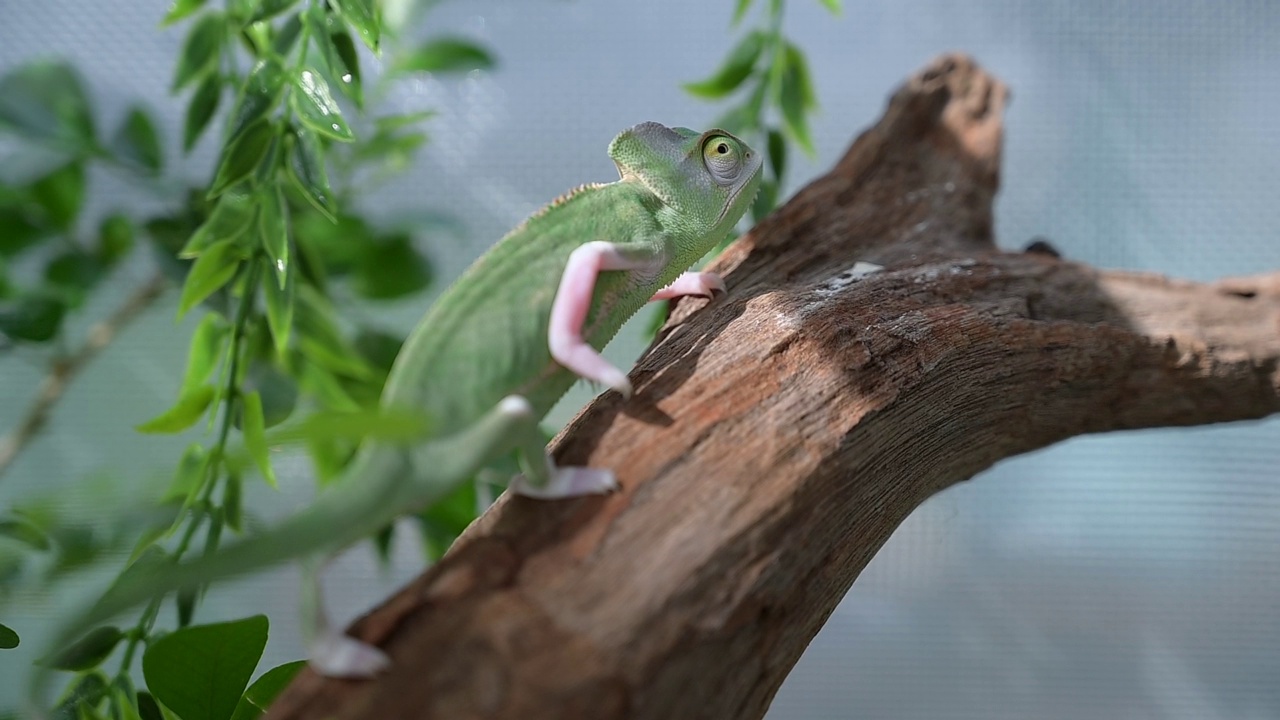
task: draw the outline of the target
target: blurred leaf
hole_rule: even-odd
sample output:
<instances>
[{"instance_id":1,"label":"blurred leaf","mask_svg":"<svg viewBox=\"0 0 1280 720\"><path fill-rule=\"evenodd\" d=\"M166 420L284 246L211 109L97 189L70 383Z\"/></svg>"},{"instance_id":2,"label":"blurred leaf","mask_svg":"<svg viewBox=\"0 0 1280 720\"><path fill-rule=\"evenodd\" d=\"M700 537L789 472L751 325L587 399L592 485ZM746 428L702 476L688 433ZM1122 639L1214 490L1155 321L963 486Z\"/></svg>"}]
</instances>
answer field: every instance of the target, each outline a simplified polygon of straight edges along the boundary
<instances>
[{"instance_id":1,"label":"blurred leaf","mask_svg":"<svg viewBox=\"0 0 1280 720\"><path fill-rule=\"evenodd\" d=\"M200 590L198 586L185 586L178 590L175 597L175 609L178 628L187 628L191 623L195 612Z\"/></svg>"},{"instance_id":2,"label":"blurred leaf","mask_svg":"<svg viewBox=\"0 0 1280 720\"><path fill-rule=\"evenodd\" d=\"M296 4L299 0L260 0L255 11L248 21L250 23L256 23L273 17L283 12Z\"/></svg>"},{"instance_id":3,"label":"blurred leaf","mask_svg":"<svg viewBox=\"0 0 1280 720\"><path fill-rule=\"evenodd\" d=\"M242 424L245 444L264 479L272 487L277 489L278 485L271 463L269 451L265 437L265 426L261 396L256 391L243 395L242 418Z\"/></svg>"},{"instance_id":4,"label":"blurred leaf","mask_svg":"<svg viewBox=\"0 0 1280 720\"><path fill-rule=\"evenodd\" d=\"M72 161L34 182L29 189L33 200L43 209L45 216L51 225L65 232L71 229L82 206L85 190L85 173L84 164L79 161Z\"/></svg>"},{"instance_id":5,"label":"blurred leaf","mask_svg":"<svg viewBox=\"0 0 1280 720\"><path fill-rule=\"evenodd\" d=\"M789 46L785 57L779 92L779 103L786 131L808 155L813 156L815 152L807 123L806 110L808 105L806 94L810 92L806 66L802 55L790 53L794 46Z\"/></svg>"},{"instance_id":6,"label":"blurred leaf","mask_svg":"<svg viewBox=\"0 0 1280 720\"><path fill-rule=\"evenodd\" d=\"M338 274L354 269L371 249L376 239L375 232L362 217L344 214L339 216L335 222L317 213L309 213L299 216L295 230L295 239L314 250L323 259L326 269Z\"/></svg>"},{"instance_id":7,"label":"blurred leaf","mask_svg":"<svg viewBox=\"0 0 1280 720\"><path fill-rule=\"evenodd\" d=\"M749 33L735 46L719 69L710 77L702 81L683 84L684 89L694 96L711 99L724 97L738 88L751 73L765 45L765 35L757 30Z\"/></svg>"},{"instance_id":8,"label":"blurred leaf","mask_svg":"<svg viewBox=\"0 0 1280 720\"><path fill-rule=\"evenodd\" d=\"M340 333L329 301L314 290L304 286L299 288L296 296L294 317L298 346L309 360L330 371L359 379L372 379L376 375Z\"/></svg>"},{"instance_id":9,"label":"blurred leaf","mask_svg":"<svg viewBox=\"0 0 1280 720\"><path fill-rule=\"evenodd\" d=\"M27 545L35 550L46 551L51 549L52 545L48 536L38 525L20 516L11 516L0 521L0 536L9 538Z\"/></svg>"},{"instance_id":10,"label":"blurred leaf","mask_svg":"<svg viewBox=\"0 0 1280 720\"><path fill-rule=\"evenodd\" d=\"M770 165L774 179L780 182L785 172L787 155L787 144L782 134L775 128L768 131L767 143Z\"/></svg>"},{"instance_id":11,"label":"blurred leaf","mask_svg":"<svg viewBox=\"0 0 1280 720\"><path fill-rule=\"evenodd\" d=\"M247 127L225 150L216 176L209 193L209 197L215 197L247 177L261 162L276 134L276 129L269 120L264 118Z\"/></svg>"},{"instance_id":12,"label":"blurred leaf","mask_svg":"<svg viewBox=\"0 0 1280 720\"><path fill-rule=\"evenodd\" d=\"M736 25L741 21L752 4L753 0L737 0L735 8L731 22L731 26Z\"/></svg>"},{"instance_id":13,"label":"blurred leaf","mask_svg":"<svg viewBox=\"0 0 1280 720\"><path fill-rule=\"evenodd\" d=\"M807 60L801 48L793 43L786 41L784 50L788 69L794 71L796 83L799 87L802 98L803 108L807 110L813 110L817 108L817 98ZM784 83L788 80L784 75Z\"/></svg>"},{"instance_id":14,"label":"blurred leaf","mask_svg":"<svg viewBox=\"0 0 1280 720\"><path fill-rule=\"evenodd\" d=\"M241 249L232 240L223 240L215 243L203 251L194 263L184 283L179 304L179 317L218 290L235 276L243 256Z\"/></svg>"},{"instance_id":15,"label":"blurred leaf","mask_svg":"<svg viewBox=\"0 0 1280 720\"><path fill-rule=\"evenodd\" d=\"M336 411L353 412L359 411L361 406L356 402L332 373L318 364L305 360L296 371L301 387L307 392L315 396L322 406ZM318 454L332 454L336 449L314 446L310 448L313 458L325 479L329 479L326 468Z\"/></svg>"},{"instance_id":16,"label":"blurred leaf","mask_svg":"<svg viewBox=\"0 0 1280 720\"><path fill-rule=\"evenodd\" d=\"M257 62L244 82L242 90L228 122L231 129L227 136L228 141L234 141L254 123L267 116L277 103L285 86L286 73L277 58L268 58Z\"/></svg>"},{"instance_id":17,"label":"blurred leaf","mask_svg":"<svg viewBox=\"0 0 1280 720\"><path fill-rule=\"evenodd\" d=\"M302 29L302 12L293 15L279 27L275 35L272 46L272 51L282 57L287 56L291 51Z\"/></svg>"},{"instance_id":18,"label":"blurred leaf","mask_svg":"<svg viewBox=\"0 0 1280 720\"><path fill-rule=\"evenodd\" d=\"M137 704L139 715L142 720L166 720L158 703L152 695L146 691L140 691L137 695Z\"/></svg>"},{"instance_id":19,"label":"blurred leaf","mask_svg":"<svg viewBox=\"0 0 1280 720\"><path fill-rule=\"evenodd\" d=\"M142 108L136 106L130 110L123 123L112 139L111 148L118 157L153 173L158 173L162 165L162 154L157 132L153 120Z\"/></svg>"},{"instance_id":20,"label":"blurred leaf","mask_svg":"<svg viewBox=\"0 0 1280 720\"><path fill-rule=\"evenodd\" d=\"M59 255L47 264L44 271L45 280L53 287L58 289L65 304L70 308L79 308L87 294L98 282L104 274L104 268L96 257L75 248Z\"/></svg>"},{"instance_id":21,"label":"blurred leaf","mask_svg":"<svg viewBox=\"0 0 1280 720\"><path fill-rule=\"evenodd\" d=\"M243 479L239 471L228 467L226 477L222 485L223 489L222 508L224 512L226 525L237 533L242 531L243 507Z\"/></svg>"},{"instance_id":22,"label":"blurred leaf","mask_svg":"<svg viewBox=\"0 0 1280 720\"><path fill-rule=\"evenodd\" d=\"M268 443L273 446L311 442L330 443L341 440L361 441L367 439L374 439L391 443L406 444L420 440L429 434L431 423L423 413L391 408L373 408L344 411L330 410L311 415L299 422L279 427L268 433Z\"/></svg>"},{"instance_id":23,"label":"blurred leaf","mask_svg":"<svg viewBox=\"0 0 1280 720\"><path fill-rule=\"evenodd\" d=\"M86 151L96 145L92 112L78 73L69 65L63 62L36 62L19 67L0 78L0 128L8 127L31 139Z\"/></svg>"},{"instance_id":24,"label":"blurred leaf","mask_svg":"<svg viewBox=\"0 0 1280 720\"><path fill-rule=\"evenodd\" d=\"M282 289L285 285L289 259L289 239L288 224L289 212L286 200L280 188L276 187L269 197L263 198L259 213L259 229L265 249L278 284Z\"/></svg>"},{"instance_id":25,"label":"blurred leaf","mask_svg":"<svg viewBox=\"0 0 1280 720\"><path fill-rule=\"evenodd\" d=\"M133 247L135 235L134 225L128 217L121 214L113 214L103 219L99 226L97 252L97 257L103 264L110 266L127 256Z\"/></svg>"},{"instance_id":26,"label":"blurred leaf","mask_svg":"<svg viewBox=\"0 0 1280 720\"><path fill-rule=\"evenodd\" d=\"M403 343L402 337L371 328L361 328L355 339L355 346L358 352L373 366L382 371L384 375L390 372L395 359L398 355Z\"/></svg>"},{"instance_id":27,"label":"blurred leaf","mask_svg":"<svg viewBox=\"0 0 1280 720\"><path fill-rule=\"evenodd\" d=\"M105 696L109 689L106 677L98 670L80 677L63 695L58 701L53 716L55 720L73 720L78 717L77 709L81 702L95 704Z\"/></svg>"},{"instance_id":28,"label":"blurred leaf","mask_svg":"<svg viewBox=\"0 0 1280 720\"><path fill-rule=\"evenodd\" d=\"M414 72L429 72L444 73L491 69L495 64L492 55L484 48L468 40L457 37L442 37L430 40L413 51L402 56L395 65L393 72L397 73Z\"/></svg>"},{"instance_id":29,"label":"blurred leaf","mask_svg":"<svg viewBox=\"0 0 1280 720\"><path fill-rule=\"evenodd\" d=\"M208 459L208 455L203 447L197 443L191 443L186 447L175 471L174 478L162 497L164 503L181 501L184 508L189 506L196 497L203 483Z\"/></svg>"},{"instance_id":30,"label":"blurred leaf","mask_svg":"<svg viewBox=\"0 0 1280 720\"><path fill-rule=\"evenodd\" d=\"M277 191L282 189L277 185L277 173L281 165L280 158L282 139L278 134L273 136L262 158L249 181L251 185L260 187L265 186L276 186Z\"/></svg>"},{"instance_id":31,"label":"blurred leaf","mask_svg":"<svg viewBox=\"0 0 1280 720\"><path fill-rule=\"evenodd\" d=\"M243 385L242 390L258 392L262 402L264 424L267 429L287 420L296 407L298 398L298 388L294 378L278 369L273 363L265 361L256 361L251 364Z\"/></svg>"},{"instance_id":32,"label":"blurred leaf","mask_svg":"<svg viewBox=\"0 0 1280 720\"><path fill-rule=\"evenodd\" d=\"M0 258L13 257L38 242L47 231L41 229L29 215L26 208L20 207L8 207L0 206Z\"/></svg>"},{"instance_id":33,"label":"blurred leaf","mask_svg":"<svg viewBox=\"0 0 1280 720\"><path fill-rule=\"evenodd\" d=\"M169 11L164 18L162 22L162 26L166 26L176 22L187 17L198 10L205 4L206 0L175 0L172 4Z\"/></svg>"},{"instance_id":34,"label":"blurred leaf","mask_svg":"<svg viewBox=\"0 0 1280 720\"><path fill-rule=\"evenodd\" d=\"M143 656L143 671L148 687L158 700L178 714L184 720L226 720L231 717L267 643L268 623L266 616L258 615L238 621L189 627L178 630L152 643Z\"/></svg>"},{"instance_id":35,"label":"blurred leaf","mask_svg":"<svg viewBox=\"0 0 1280 720\"><path fill-rule=\"evenodd\" d=\"M431 505L416 517L428 557L435 559L440 557L474 519L477 515L477 488L475 482L464 482L444 497Z\"/></svg>"},{"instance_id":36,"label":"blurred leaf","mask_svg":"<svg viewBox=\"0 0 1280 720\"><path fill-rule=\"evenodd\" d=\"M842 8L842 0L819 0L833 15L840 15Z\"/></svg>"},{"instance_id":37,"label":"blurred leaf","mask_svg":"<svg viewBox=\"0 0 1280 720\"><path fill-rule=\"evenodd\" d=\"M358 293L371 299L391 299L418 292L430 284L432 277L430 263L414 248L411 238L403 233L379 240L364 254L355 274L353 288Z\"/></svg>"},{"instance_id":38,"label":"blurred leaf","mask_svg":"<svg viewBox=\"0 0 1280 720\"><path fill-rule=\"evenodd\" d=\"M135 427L139 433L175 433L183 431L198 421L215 396L215 389L209 385L203 385L181 395L173 406L160 415Z\"/></svg>"},{"instance_id":39,"label":"blurred leaf","mask_svg":"<svg viewBox=\"0 0 1280 720\"><path fill-rule=\"evenodd\" d=\"M118 628L110 626L94 628L77 641L48 656L37 661L37 664L54 669L70 671L83 671L99 666L125 636Z\"/></svg>"},{"instance_id":40,"label":"blurred leaf","mask_svg":"<svg viewBox=\"0 0 1280 720\"><path fill-rule=\"evenodd\" d=\"M0 302L0 332L14 339L36 342L45 342L56 336L65 312L66 308L61 300L44 294L29 294L12 301Z\"/></svg>"},{"instance_id":41,"label":"blurred leaf","mask_svg":"<svg viewBox=\"0 0 1280 720\"><path fill-rule=\"evenodd\" d=\"M114 696L112 705L113 713L113 720L142 720L139 710L135 706L135 702L132 694L123 689L118 688L113 692ZM127 676L120 677L127 681Z\"/></svg>"},{"instance_id":42,"label":"blurred leaf","mask_svg":"<svg viewBox=\"0 0 1280 720\"><path fill-rule=\"evenodd\" d=\"M222 355L224 343L230 333L230 328L220 315L211 312L204 315L193 333L188 353L186 367L181 387L181 394L192 392L207 382Z\"/></svg>"},{"instance_id":43,"label":"blurred leaf","mask_svg":"<svg viewBox=\"0 0 1280 720\"><path fill-rule=\"evenodd\" d=\"M350 128L342 117L340 108L334 100L325 80L314 69L304 69L294 79L294 91L290 97L292 106L299 121L316 132L333 139L341 141L352 141L354 137Z\"/></svg>"},{"instance_id":44,"label":"blurred leaf","mask_svg":"<svg viewBox=\"0 0 1280 720\"><path fill-rule=\"evenodd\" d=\"M379 53L379 41L380 21L376 9L375 0L330 0L330 4L336 6L341 16L367 47L375 53Z\"/></svg>"},{"instance_id":45,"label":"blurred leaf","mask_svg":"<svg viewBox=\"0 0 1280 720\"><path fill-rule=\"evenodd\" d=\"M278 354L283 355L288 345L293 321L295 270L291 265L285 267L284 278L284 286L269 281L262 283L268 323Z\"/></svg>"},{"instance_id":46,"label":"blurred leaf","mask_svg":"<svg viewBox=\"0 0 1280 720\"><path fill-rule=\"evenodd\" d=\"M304 128L296 128L291 142L287 142L289 161L287 167L291 178L297 187L314 207L332 221L336 214L332 198L321 145L315 134Z\"/></svg>"},{"instance_id":47,"label":"blurred leaf","mask_svg":"<svg viewBox=\"0 0 1280 720\"><path fill-rule=\"evenodd\" d=\"M236 708L231 720L255 720L262 715L279 694L307 664L305 660L299 660L280 665L265 672L246 689Z\"/></svg>"},{"instance_id":48,"label":"blurred leaf","mask_svg":"<svg viewBox=\"0 0 1280 720\"><path fill-rule=\"evenodd\" d=\"M177 254L181 258L193 258L198 257L211 246L220 242L236 240L253 222L258 197L249 193L233 190L222 194L207 219L196 230Z\"/></svg>"},{"instance_id":49,"label":"blurred leaf","mask_svg":"<svg viewBox=\"0 0 1280 720\"><path fill-rule=\"evenodd\" d=\"M176 68L172 91L177 92L194 80L200 79L216 68L226 27L226 21L223 15L215 10L201 16L192 26L187 36Z\"/></svg>"},{"instance_id":50,"label":"blurred leaf","mask_svg":"<svg viewBox=\"0 0 1280 720\"><path fill-rule=\"evenodd\" d=\"M18 647L20 643L20 637L15 631L0 622L0 649L12 649Z\"/></svg>"},{"instance_id":51,"label":"blurred leaf","mask_svg":"<svg viewBox=\"0 0 1280 720\"><path fill-rule=\"evenodd\" d=\"M210 75L203 80L193 95L187 107L184 124L183 143L183 152L189 152L204 131L217 110L222 94L222 80L216 73Z\"/></svg>"}]
</instances>

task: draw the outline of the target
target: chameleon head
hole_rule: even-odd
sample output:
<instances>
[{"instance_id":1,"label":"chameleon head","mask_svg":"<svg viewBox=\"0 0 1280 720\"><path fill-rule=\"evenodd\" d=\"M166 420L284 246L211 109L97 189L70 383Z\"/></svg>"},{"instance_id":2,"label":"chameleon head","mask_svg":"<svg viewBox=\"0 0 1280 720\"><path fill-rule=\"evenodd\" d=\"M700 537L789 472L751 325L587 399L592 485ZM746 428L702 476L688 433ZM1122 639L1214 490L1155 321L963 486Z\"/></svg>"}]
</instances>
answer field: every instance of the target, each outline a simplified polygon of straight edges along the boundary
<instances>
[{"instance_id":1,"label":"chameleon head","mask_svg":"<svg viewBox=\"0 0 1280 720\"><path fill-rule=\"evenodd\" d=\"M674 223L677 236L695 238L708 246L702 249L703 254L725 237L754 201L760 183L763 157L744 142L724 130L715 129L700 133L684 128L669 128L652 121L628 129L615 138L608 149L624 181L640 182L667 206L658 214Z\"/></svg>"}]
</instances>

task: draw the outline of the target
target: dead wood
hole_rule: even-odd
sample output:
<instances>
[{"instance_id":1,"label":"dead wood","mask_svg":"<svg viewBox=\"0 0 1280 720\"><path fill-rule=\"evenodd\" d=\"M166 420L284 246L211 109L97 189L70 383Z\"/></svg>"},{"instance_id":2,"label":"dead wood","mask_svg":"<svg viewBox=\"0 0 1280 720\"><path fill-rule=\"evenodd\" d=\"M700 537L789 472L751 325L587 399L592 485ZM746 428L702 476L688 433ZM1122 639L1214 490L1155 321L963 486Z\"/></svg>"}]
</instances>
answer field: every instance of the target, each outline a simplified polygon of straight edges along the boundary
<instances>
[{"instance_id":1,"label":"dead wood","mask_svg":"<svg viewBox=\"0 0 1280 720\"><path fill-rule=\"evenodd\" d=\"M1001 252L993 244L992 200L997 190L1005 87L966 57L949 55L932 63L895 93L881 121L860 136L840 162L738 242L717 263L731 291L713 302L682 302L671 323L631 374L638 393L628 402L610 392L581 413L555 444L560 462L614 467L625 490L607 498L549 503L506 497L474 524L445 560L356 624L352 633L388 648L395 668L373 682L326 681L304 672L275 706L273 718L745 719L761 717L788 672L870 559L904 518L927 497L1008 457L1084 433L1258 418L1280 410L1280 274L1203 285L1137 273L1102 271L1055 257L1051 251ZM863 276L860 262L886 266L883 272Z\"/></svg>"}]
</instances>

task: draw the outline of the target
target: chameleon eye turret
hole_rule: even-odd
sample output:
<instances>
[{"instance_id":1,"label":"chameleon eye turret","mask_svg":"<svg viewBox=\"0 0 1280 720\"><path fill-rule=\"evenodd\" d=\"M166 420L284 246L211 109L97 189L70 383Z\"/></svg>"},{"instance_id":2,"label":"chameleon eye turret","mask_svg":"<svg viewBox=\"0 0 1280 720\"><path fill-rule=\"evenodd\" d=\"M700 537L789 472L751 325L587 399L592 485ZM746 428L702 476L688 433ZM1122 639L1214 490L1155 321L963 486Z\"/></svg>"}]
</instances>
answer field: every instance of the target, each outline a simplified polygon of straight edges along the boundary
<instances>
[{"instance_id":1,"label":"chameleon eye turret","mask_svg":"<svg viewBox=\"0 0 1280 720\"><path fill-rule=\"evenodd\" d=\"M735 139L722 136L713 135L704 143L703 152L704 163L716 182L722 185L730 185L738 179L742 171L743 165L743 153Z\"/></svg>"}]
</instances>

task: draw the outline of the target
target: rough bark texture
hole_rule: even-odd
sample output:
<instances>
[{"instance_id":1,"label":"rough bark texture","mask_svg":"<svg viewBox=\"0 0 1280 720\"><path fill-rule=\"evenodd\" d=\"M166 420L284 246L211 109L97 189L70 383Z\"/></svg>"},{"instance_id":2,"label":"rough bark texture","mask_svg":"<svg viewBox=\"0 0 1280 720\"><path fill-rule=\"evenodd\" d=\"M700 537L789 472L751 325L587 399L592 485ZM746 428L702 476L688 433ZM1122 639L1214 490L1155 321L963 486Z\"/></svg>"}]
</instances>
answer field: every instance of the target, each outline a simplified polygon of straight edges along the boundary
<instances>
[{"instance_id":1,"label":"rough bark texture","mask_svg":"<svg viewBox=\"0 0 1280 720\"><path fill-rule=\"evenodd\" d=\"M356 624L351 633L386 647L396 665L372 682L326 681L305 672L275 705L273 718L759 719L785 676L860 572L903 519L927 497L1001 460L1082 433L1258 418L1280 410L1280 275L1203 284L1093 269L1046 252L1000 252L992 240L992 201L997 189L1005 88L963 56L947 56L932 63L896 93L879 123L862 135L839 163L737 243L717 263L731 291L713 302L686 302L632 374L638 393L627 403L611 392L586 409L560 437L556 453L560 462L614 467L625 490L610 497L550 503L506 497L474 524L445 560ZM884 272L862 276L857 262L884 264Z\"/></svg>"}]
</instances>

